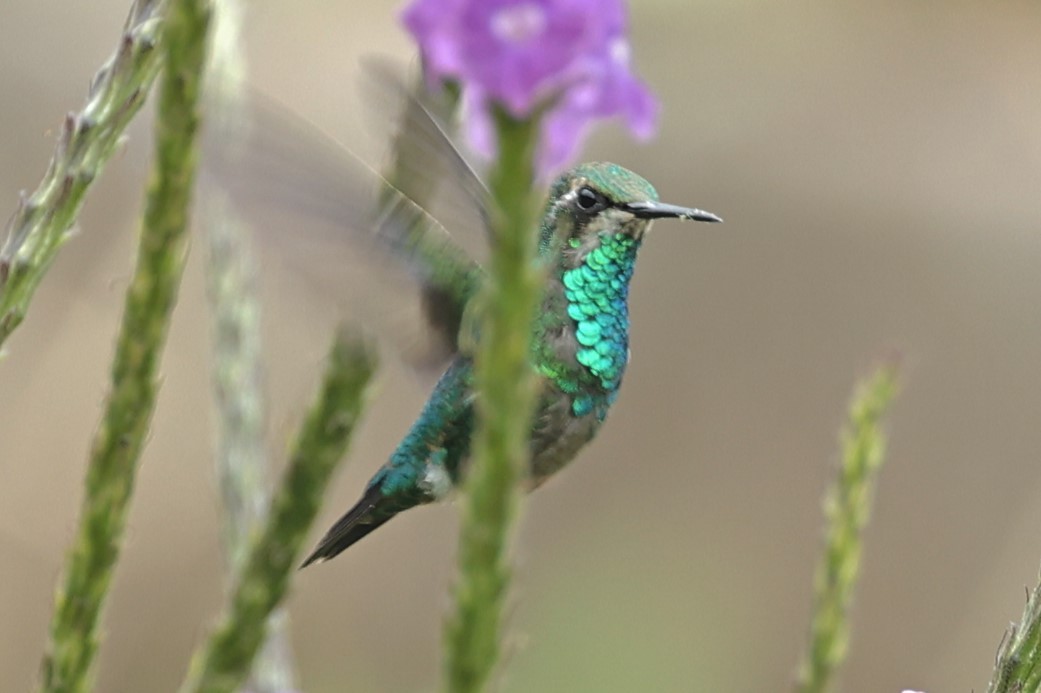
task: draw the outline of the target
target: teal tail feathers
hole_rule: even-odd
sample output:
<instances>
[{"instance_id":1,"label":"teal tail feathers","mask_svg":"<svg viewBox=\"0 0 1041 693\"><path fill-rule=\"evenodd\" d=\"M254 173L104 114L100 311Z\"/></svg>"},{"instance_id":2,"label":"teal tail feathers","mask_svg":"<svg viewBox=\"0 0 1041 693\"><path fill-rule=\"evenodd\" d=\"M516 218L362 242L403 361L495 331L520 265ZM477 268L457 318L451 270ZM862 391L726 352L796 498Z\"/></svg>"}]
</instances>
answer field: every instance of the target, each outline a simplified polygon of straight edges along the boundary
<instances>
[{"instance_id":1,"label":"teal tail feathers","mask_svg":"<svg viewBox=\"0 0 1041 693\"><path fill-rule=\"evenodd\" d=\"M422 413L404 439L386 462L372 477L363 496L326 534L300 567L331 559L382 525L402 511L443 498L455 483L455 475L462 461L467 458L472 427L472 367L469 359L457 357L442 376Z\"/></svg>"},{"instance_id":2,"label":"teal tail feathers","mask_svg":"<svg viewBox=\"0 0 1041 693\"><path fill-rule=\"evenodd\" d=\"M389 512L379 507L385 499L378 484L373 484L367 490L363 497L329 529L312 553L301 563L301 569L313 563L331 559L385 523L397 513L393 511Z\"/></svg>"}]
</instances>

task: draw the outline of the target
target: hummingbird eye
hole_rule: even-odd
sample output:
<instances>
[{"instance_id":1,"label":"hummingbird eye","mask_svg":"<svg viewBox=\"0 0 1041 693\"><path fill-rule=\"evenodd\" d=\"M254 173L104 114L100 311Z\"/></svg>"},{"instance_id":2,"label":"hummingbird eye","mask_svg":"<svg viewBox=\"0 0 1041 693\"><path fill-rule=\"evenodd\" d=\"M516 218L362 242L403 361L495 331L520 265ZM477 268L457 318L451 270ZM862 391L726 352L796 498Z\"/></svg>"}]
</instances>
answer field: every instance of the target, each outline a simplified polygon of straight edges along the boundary
<instances>
[{"instance_id":1,"label":"hummingbird eye","mask_svg":"<svg viewBox=\"0 0 1041 693\"><path fill-rule=\"evenodd\" d=\"M588 213L599 211L607 206L606 198L601 194L588 187L581 187L576 194L576 203L579 209Z\"/></svg>"}]
</instances>

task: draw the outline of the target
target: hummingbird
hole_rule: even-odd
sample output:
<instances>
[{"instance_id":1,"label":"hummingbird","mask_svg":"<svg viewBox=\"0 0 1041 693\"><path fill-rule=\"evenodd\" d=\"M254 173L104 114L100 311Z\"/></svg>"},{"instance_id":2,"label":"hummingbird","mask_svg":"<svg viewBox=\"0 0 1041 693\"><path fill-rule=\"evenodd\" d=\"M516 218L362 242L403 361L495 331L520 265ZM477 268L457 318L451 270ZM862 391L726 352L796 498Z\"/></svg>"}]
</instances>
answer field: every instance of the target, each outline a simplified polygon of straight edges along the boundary
<instances>
[{"instance_id":1,"label":"hummingbird","mask_svg":"<svg viewBox=\"0 0 1041 693\"><path fill-rule=\"evenodd\" d=\"M393 135L394 159L388 177L380 176L321 131L268 99L254 99L249 124L222 123L206 163L228 193L248 200L242 207L283 206L329 222L326 235L277 233L272 238L284 260L296 258L307 276L319 276L324 261L332 273L344 273L336 252L347 244L354 253L364 244L388 251L397 265L405 265L420 291L424 331L434 345L427 362L445 366L423 409L401 442L370 480L358 501L330 528L300 567L331 559L406 509L446 499L465 478L475 424L474 350L479 338L478 319L487 273L460 241L464 231L454 236L427 210L435 193L453 199L486 234L488 191L448 135L445 101L431 98L422 79L415 88L403 84L394 71L379 63L369 63L370 85L403 101L399 130ZM537 233L537 259L544 278L541 302L531 329L530 362L539 387L529 438L528 489L534 489L576 457L580 449L595 437L617 397L629 356L629 288L639 250L654 219L722 222L721 218L704 210L662 203L654 187L641 176L612 162L581 163L557 177L548 190ZM355 234L346 244L341 236Z\"/></svg>"},{"instance_id":2,"label":"hummingbird","mask_svg":"<svg viewBox=\"0 0 1041 693\"><path fill-rule=\"evenodd\" d=\"M530 466L527 485L533 490L565 465L597 434L617 396L629 357L629 287L640 247L654 219L668 218L721 223L720 217L703 210L661 203L654 187L642 177L614 163L596 162L579 165L559 176L551 186L539 227L538 256L546 271L541 306L531 330L531 365L537 375L538 396L529 439ZM474 427L474 373L472 352L464 348L455 354L407 435L369 482L360 499L328 531L301 566L331 559L400 513L418 505L443 500L463 481ZM460 269L472 291L479 291L480 279L468 276L474 268ZM465 313L467 305L459 305L455 311Z\"/></svg>"}]
</instances>

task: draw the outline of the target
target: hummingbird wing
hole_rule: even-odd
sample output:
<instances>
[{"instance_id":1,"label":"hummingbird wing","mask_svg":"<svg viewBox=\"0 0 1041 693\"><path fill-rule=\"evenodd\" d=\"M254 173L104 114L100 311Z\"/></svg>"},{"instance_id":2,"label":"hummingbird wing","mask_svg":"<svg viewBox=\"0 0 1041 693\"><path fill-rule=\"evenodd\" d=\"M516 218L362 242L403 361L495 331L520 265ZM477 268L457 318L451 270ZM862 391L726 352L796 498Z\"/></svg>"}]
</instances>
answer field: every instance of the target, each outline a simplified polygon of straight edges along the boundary
<instances>
[{"instance_id":1,"label":"hummingbird wing","mask_svg":"<svg viewBox=\"0 0 1041 693\"><path fill-rule=\"evenodd\" d=\"M322 294L346 298L351 310L390 334L413 364L440 368L457 349L463 309L485 278L482 268L453 240L445 228L418 203L320 129L275 101L253 91L244 105L235 105L209 121L203 166L208 181L225 190L256 226L262 245L275 250L278 260L293 268ZM429 339L417 350L418 332L385 318L398 312L384 307L386 297L401 293L402 270L420 288L420 315ZM445 136L443 131L427 129L427 134L402 136L405 141ZM218 93L211 106L234 101L232 97ZM426 144L425 150L445 152L444 144ZM441 170L452 170L450 161Z\"/></svg>"},{"instance_id":2,"label":"hummingbird wing","mask_svg":"<svg viewBox=\"0 0 1041 693\"><path fill-rule=\"evenodd\" d=\"M487 215L489 195L488 189L454 142L458 95L446 87L434 92L428 88L421 73L417 70L411 81L401 67L389 59L372 57L363 59L361 89L371 123L379 141L391 142L389 161L385 169L388 180L400 191L426 209L452 231L453 238L481 264L487 259L490 231ZM399 114L397 120L388 120L387 113Z\"/></svg>"}]
</instances>

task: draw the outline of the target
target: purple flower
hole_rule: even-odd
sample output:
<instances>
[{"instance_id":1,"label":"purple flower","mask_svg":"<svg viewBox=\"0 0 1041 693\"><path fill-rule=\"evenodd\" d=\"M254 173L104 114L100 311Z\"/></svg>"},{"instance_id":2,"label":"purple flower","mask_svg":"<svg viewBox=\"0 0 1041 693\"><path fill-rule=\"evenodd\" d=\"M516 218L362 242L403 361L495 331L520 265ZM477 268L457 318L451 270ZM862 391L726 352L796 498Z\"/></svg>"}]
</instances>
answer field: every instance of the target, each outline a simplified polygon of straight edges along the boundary
<instances>
[{"instance_id":1,"label":"purple flower","mask_svg":"<svg viewBox=\"0 0 1041 693\"><path fill-rule=\"evenodd\" d=\"M586 132L595 119L621 115L640 139L653 133L658 103L631 70L625 11L622 0L415 0L405 11L403 21L420 46L426 70L433 80L456 80L463 86L471 141L478 150L489 154L493 148L489 119L489 102L496 102L517 118L527 116L544 103L552 104L544 119L539 156L539 168L546 173L560 167L575 155Z\"/></svg>"}]
</instances>

